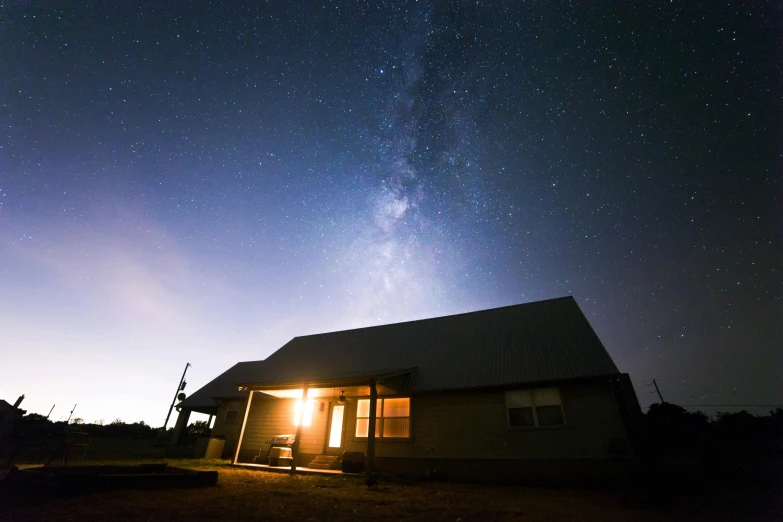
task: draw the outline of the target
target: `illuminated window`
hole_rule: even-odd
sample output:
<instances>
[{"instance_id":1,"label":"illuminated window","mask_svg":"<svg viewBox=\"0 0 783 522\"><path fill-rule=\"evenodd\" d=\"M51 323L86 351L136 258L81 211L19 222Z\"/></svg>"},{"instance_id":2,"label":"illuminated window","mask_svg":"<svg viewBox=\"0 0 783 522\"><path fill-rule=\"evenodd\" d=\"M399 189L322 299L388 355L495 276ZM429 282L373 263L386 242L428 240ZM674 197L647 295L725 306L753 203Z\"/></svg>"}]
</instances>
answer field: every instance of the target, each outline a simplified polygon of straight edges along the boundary
<instances>
[{"instance_id":1,"label":"illuminated window","mask_svg":"<svg viewBox=\"0 0 783 522\"><path fill-rule=\"evenodd\" d=\"M236 422L238 418L238 410L227 410L225 416L225 421L228 422Z\"/></svg>"},{"instance_id":2,"label":"illuminated window","mask_svg":"<svg viewBox=\"0 0 783 522\"><path fill-rule=\"evenodd\" d=\"M517 427L557 426L565 424L559 392L558 388L542 388L540 389L508 391L505 396L509 427Z\"/></svg>"},{"instance_id":3,"label":"illuminated window","mask_svg":"<svg viewBox=\"0 0 783 522\"><path fill-rule=\"evenodd\" d=\"M315 400L308 400L304 402L298 399L295 403L293 422L294 426L299 426L300 419L303 427L310 427L312 423L312 417L314 408Z\"/></svg>"},{"instance_id":4,"label":"illuminated window","mask_svg":"<svg viewBox=\"0 0 783 522\"><path fill-rule=\"evenodd\" d=\"M386 398L377 400L376 409L376 415L375 436L381 438L410 438L410 398ZM368 436L370 403L369 399L360 399L357 403L356 437L364 438Z\"/></svg>"}]
</instances>

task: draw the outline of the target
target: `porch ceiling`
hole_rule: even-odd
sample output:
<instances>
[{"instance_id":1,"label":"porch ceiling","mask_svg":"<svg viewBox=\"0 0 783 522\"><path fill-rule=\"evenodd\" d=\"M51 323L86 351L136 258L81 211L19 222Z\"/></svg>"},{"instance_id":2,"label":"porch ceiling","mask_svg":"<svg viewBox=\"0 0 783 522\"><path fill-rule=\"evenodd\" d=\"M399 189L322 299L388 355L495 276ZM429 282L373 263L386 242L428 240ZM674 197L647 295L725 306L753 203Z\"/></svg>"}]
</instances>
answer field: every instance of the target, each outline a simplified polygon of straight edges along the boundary
<instances>
[{"instance_id":1,"label":"porch ceiling","mask_svg":"<svg viewBox=\"0 0 783 522\"><path fill-rule=\"evenodd\" d=\"M333 377L325 376L319 376L319 378L305 378L296 381L276 382L240 383L237 388L244 390L262 391L266 394L282 398L301 398L304 385L308 386L308 398L327 397L336 397L342 394L349 396L365 396L370 394L370 380L376 381L376 388L379 394L388 395L398 393L416 368L404 368L370 373L338 376Z\"/></svg>"},{"instance_id":2,"label":"porch ceiling","mask_svg":"<svg viewBox=\"0 0 783 522\"><path fill-rule=\"evenodd\" d=\"M370 387L366 386L352 386L321 388L308 388L307 399L325 398L335 398L341 395L352 397L370 396ZM302 399L303 387L290 389L264 389L262 393L279 398L298 399ZM376 387L378 395L394 395L399 391L381 384L377 384Z\"/></svg>"}]
</instances>

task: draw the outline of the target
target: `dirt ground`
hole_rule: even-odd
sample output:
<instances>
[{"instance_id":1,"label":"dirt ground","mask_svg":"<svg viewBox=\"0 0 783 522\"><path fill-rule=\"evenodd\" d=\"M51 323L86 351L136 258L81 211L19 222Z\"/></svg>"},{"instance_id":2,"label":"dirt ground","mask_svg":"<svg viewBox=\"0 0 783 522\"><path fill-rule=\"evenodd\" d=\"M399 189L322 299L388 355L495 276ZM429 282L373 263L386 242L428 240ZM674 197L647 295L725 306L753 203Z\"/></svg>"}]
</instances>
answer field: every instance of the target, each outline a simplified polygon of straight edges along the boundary
<instances>
[{"instance_id":1,"label":"dirt ground","mask_svg":"<svg viewBox=\"0 0 783 522\"><path fill-rule=\"evenodd\" d=\"M572 521L755 520L783 520L783 490L716 495L714 499L675 500L666 508L646 504L641 497L627 506L618 505L618 491L589 491L431 482L402 482L381 479L377 488L368 489L360 477L295 475L230 467L223 464L200 461L172 461L170 465L199 469L217 469L219 473L218 487L170 490L118 490L74 496L43 496L33 491L0 490L0 521L65 520L282 520L335 520L488 521L502 520L541 521L568 520Z\"/></svg>"}]
</instances>

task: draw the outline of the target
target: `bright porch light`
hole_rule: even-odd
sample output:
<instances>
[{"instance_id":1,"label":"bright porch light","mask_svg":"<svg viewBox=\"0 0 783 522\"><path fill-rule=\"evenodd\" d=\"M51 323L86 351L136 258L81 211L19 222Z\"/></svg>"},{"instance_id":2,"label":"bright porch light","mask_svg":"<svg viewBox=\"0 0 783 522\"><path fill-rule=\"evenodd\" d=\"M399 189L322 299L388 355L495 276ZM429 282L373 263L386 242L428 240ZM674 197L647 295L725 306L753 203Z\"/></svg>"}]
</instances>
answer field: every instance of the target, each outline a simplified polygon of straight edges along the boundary
<instances>
[{"instance_id":1,"label":"bright porch light","mask_svg":"<svg viewBox=\"0 0 783 522\"><path fill-rule=\"evenodd\" d=\"M303 427L310 427L312 422L312 417L315 401L311 400L304 402L300 399L295 402L293 425L298 427L301 421Z\"/></svg>"}]
</instances>

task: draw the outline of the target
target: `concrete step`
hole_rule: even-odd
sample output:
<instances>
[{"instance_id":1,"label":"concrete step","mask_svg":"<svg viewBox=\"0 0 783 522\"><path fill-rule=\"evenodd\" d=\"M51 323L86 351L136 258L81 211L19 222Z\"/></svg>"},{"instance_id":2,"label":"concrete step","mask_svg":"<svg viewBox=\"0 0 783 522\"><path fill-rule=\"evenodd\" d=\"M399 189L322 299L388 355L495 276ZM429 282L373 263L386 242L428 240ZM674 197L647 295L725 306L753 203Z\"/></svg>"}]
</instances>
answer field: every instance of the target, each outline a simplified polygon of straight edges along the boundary
<instances>
[{"instance_id":1,"label":"concrete step","mask_svg":"<svg viewBox=\"0 0 783 522\"><path fill-rule=\"evenodd\" d=\"M323 454L318 456L309 463L308 467L314 469L339 469L340 467L339 457L334 455L329 455Z\"/></svg>"},{"instance_id":2,"label":"concrete step","mask_svg":"<svg viewBox=\"0 0 783 522\"><path fill-rule=\"evenodd\" d=\"M334 462L338 460L338 456L328 455L319 455L313 460L316 460L326 462Z\"/></svg>"},{"instance_id":3,"label":"concrete step","mask_svg":"<svg viewBox=\"0 0 783 522\"><path fill-rule=\"evenodd\" d=\"M340 465L336 463L336 464L313 463L312 462L306 467L313 469L323 469L327 470L332 469L340 469Z\"/></svg>"}]
</instances>

